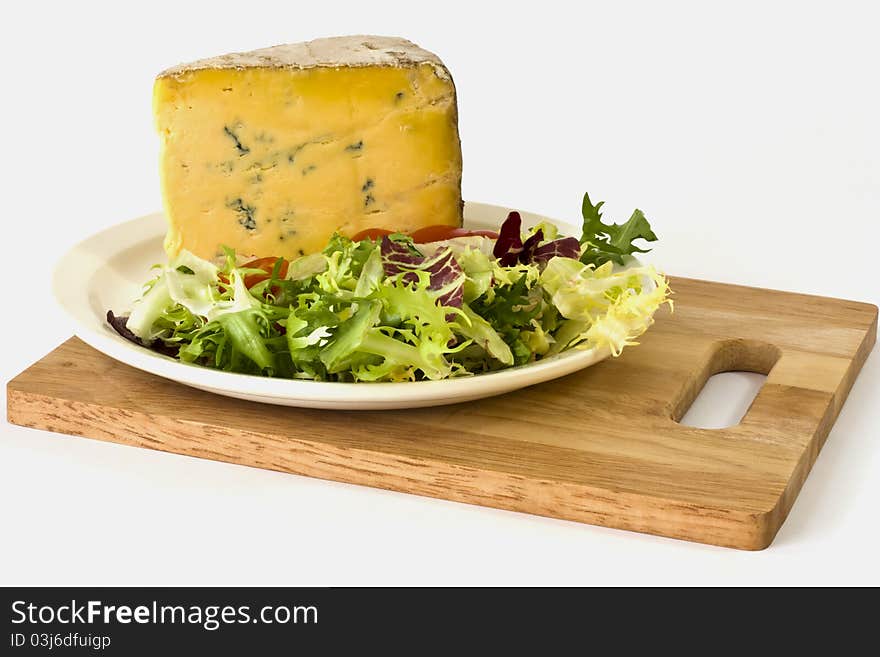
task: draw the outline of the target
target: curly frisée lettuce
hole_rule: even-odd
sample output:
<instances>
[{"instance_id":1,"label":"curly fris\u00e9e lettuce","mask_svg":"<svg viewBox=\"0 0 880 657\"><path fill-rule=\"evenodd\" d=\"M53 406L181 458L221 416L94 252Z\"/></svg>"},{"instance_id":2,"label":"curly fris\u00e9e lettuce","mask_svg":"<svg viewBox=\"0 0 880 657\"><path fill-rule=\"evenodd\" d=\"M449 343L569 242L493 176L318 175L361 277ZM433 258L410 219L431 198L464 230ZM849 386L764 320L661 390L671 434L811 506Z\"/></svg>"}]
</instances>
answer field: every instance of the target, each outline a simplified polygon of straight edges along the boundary
<instances>
[{"instance_id":1,"label":"curly fris\u00e9e lettuce","mask_svg":"<svg viewBox=\"0 0 880 657\"><path fill-rule=\"evenodd\" d=\"M582 237L561 237L557 228L546 221L523 233L520 214L512 211L497 234L474 234L423 244L404 234L379 235L355 241L336 234L321 253L307 255L291 262L267 257L241 265L229 249L222 264L205 261L186 251L159 269L125 318L108 311L108 322L120 335L143 346L187 362L231 372L308 380L354 382L436 380L489 372L550 357L567 349L607 349L616 357L648 328L657 309L669 299L667 279L649 266L641 266L630 256L646 251L634 242L657 240L644 214L637 209L625 224L604 224L599 208L584 195Z\"/></svg>"}]
</instances>

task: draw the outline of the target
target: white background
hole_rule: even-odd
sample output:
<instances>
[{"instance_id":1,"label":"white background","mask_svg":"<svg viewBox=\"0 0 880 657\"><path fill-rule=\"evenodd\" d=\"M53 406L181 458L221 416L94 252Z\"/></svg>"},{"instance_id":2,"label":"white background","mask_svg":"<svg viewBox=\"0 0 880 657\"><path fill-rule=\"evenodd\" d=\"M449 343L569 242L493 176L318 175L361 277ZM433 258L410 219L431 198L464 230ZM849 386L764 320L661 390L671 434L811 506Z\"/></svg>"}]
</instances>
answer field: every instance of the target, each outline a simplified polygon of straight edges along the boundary
<instances>
[{"instance_id":1,"label":"white background","mask_svg":"<svg viewBox=\"0 0 880 657\"><path fill-rule=\"evenodd\" d=\"M464 196L575 221L584 189L607 202L607 217L623 220L636 205L647 212L662 240L651 259L669 273L878 302L877 246L880 215L880 51L875 3L721 3L437 2L214 2L11 4L4 9L0 48L4 65L0 107L3 233L2 378L5 382L71 334L49 296L50 265L74 242L106 226L159 209L157 146L151 119L151 85L155 73L182 60L335 34L372 33L405 36L441 55L457 80L465 164ZM880 584L878 508L880 501L880 363L871 355L786 524L768 551L746 553L128 448L3 425L0 433L0 584L808 584Z\"/></svg>"}]
</instances>

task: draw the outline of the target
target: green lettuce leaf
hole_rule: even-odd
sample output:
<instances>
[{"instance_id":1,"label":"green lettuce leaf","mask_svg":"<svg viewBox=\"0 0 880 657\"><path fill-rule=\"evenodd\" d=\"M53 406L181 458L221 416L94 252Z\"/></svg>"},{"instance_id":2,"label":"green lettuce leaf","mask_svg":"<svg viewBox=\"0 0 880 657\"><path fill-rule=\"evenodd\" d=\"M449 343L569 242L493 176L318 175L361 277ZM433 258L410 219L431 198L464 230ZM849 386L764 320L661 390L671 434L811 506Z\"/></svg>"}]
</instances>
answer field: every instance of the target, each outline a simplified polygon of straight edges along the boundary
<instances>
[{"instance_id":1,"label":"green lettuce leaf","mask_svg":"<svg viewBox=\"0 0 880 657\"><path fill-rule=\"evenodd\" d=\"M513 365L514 357L510 348L499 333L494 329L490 323L470 308L467 304L463 304L462 309L465 315L465 321L460 322L458 332L470 339L476 344L483 348L487 354L504 365Z\"/></svg>"},{"instance_id":2,"label":"green lettuce leaf","mask_svg":"<svg viewBox=\"0 0 880 657\"><path fill-rule=\"evenodd\" d=\"M557 257L550 260L541 277L542 286L561 315L569 321L561 326L556 335L555 351L583 343L582 348L607 346L615 356L626 346L636 344L634 340L645 331L652 322L654 314L661 304L668 302L668 282L650 266L638 267L615 272L610 261L597 268L570 259Z\"/></svg>"},{"instance_id":3,"label":"green lettuce leaf","mask_svg":"<svg viewBox=\"0 0 880 657\"><path fill-rule=\"evenodd\" d=\"M605 201L593 205L587 192L585 193L582 204L583 226L580 242L586 246L581 258L581 262L598 266L610 261L622 265L626 263L624 257L636 253L645 253L649 251L633 244L634 240L643 239L648 242L656 242L657 238L643 212L637 208L632 214L629 220L623 224L606 224L602 222L602 214L600 210Z\"/></svg>"}]
</instances>

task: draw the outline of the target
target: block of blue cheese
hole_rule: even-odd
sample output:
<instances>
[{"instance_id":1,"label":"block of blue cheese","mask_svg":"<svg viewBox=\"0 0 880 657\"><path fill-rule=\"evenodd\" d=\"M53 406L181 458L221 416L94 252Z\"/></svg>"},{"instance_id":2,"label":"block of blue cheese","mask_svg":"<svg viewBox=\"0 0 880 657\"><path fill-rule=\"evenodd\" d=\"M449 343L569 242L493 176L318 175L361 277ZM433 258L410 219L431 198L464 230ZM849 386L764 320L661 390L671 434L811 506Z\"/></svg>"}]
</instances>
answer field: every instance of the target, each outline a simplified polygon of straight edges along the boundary
<instances>
[{"instance_id":1,"label":"block of blue cheese","mask_svg":"<svg viewBox=\"0 0 880 657\"><path fill-rule=\"evenodd\" d=\"M351 36L329 38L206 59L165 70L157 77L154 89L154 112L161 143L160 168L164 207L169 226L164 246L171 257L184 248L204 258L216 258L224 244L244 255L293 257L321 250L335 230L350 236L368 227L407 232L432 224L462 225L461 175L462 161L457 121L456 91L451 75L437 56L399 37Z\"/></svg>"}]
</instances>

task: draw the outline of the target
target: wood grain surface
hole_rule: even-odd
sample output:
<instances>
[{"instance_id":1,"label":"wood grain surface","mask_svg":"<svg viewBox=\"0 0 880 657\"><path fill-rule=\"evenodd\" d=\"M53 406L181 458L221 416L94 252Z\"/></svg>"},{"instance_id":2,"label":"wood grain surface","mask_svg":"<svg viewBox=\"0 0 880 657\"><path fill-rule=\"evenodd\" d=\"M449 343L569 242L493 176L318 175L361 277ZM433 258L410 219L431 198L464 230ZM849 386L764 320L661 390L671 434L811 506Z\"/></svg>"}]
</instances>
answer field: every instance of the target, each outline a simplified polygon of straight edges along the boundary
<instances>
[{"instance_id":1,"label":"wood grain surface","mask_svg":"<svg viewBox=\"0 0 880 657\"><path fill-rule=\"evenodd\" d=\"M676 312L662 311L640 346L578 373L503 396L449 406L409 410L347 412L277 407L219 397L147 374L110 359L73 337L8 383L8 419L15 424L152 449L737 548L761 549L769 545L788 513L876 337L877 307L861 303L679 278L672 280ZM769 377L739 426L718 430L692 428L677 423L711 374L731 369L767 373Z\"/></svg>"}]
</instances>

